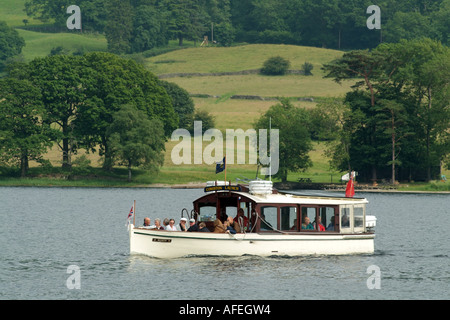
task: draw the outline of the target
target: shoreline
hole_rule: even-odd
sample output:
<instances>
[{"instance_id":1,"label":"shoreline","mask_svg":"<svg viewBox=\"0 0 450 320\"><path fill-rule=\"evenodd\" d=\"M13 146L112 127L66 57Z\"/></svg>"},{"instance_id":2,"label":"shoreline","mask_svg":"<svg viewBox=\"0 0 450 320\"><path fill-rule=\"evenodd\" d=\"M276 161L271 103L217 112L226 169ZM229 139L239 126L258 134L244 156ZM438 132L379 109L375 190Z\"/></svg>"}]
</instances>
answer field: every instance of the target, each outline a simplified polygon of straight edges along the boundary
<instances>
[{"instance_id":1,"label":"shoreline","mask_svg":"<svg viewBox=\"0 0 450 320\"><path fill-rule=\"evenodd\" d=\"M190 183L167 184L162 183L129 185L109 186L90 186L68 185L58 185L54 184L40 185L28 185L24 184L2 185L0 183L0 187L31 187L44 188L48 187L50 188L54 187L65 188L150 188L190 189L202 189L206 187L206 182L188 182ZM306 185L306 187L293 183L290 185L283 184L279 182L274 183L274 188L281 192L298 191L300 190L306 192L310 191L335 192L340 192L345 193L345 186L328 188L323 185L315 186L311 184ZM384 188L372 187L366 188L360 187L355 189L355 193L389 193L396 194L394 193L411 194L450 194L450 191L430 190L401 190Z\"/></svg>"}]
</instances>

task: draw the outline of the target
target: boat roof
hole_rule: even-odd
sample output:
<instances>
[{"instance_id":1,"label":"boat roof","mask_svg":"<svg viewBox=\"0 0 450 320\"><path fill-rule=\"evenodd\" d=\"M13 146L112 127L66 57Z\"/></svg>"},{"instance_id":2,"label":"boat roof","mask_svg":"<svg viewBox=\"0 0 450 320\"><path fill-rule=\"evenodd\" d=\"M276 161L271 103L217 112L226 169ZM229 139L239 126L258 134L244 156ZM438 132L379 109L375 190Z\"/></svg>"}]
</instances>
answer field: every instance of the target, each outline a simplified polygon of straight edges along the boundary
<instances>
[{"instance_id":1,"label":"boat roof","mask_svg":"<svg viewBox=\"0 0 450 320\"><path fill-rule=\"evenodd\" d=\"M364 204L368 203L367 199L363 198L349 198L332 196L302 195L298 195L294 194L286 193L258 194L253 194L248 192L236 191L216 191L222 193L228 193L237 195L245 197L256 203L284 204L303 204L326 205L334 205L357 204ZM206 196L201 197L196 200L197 201Z\"/></svg>"}]
</instances>

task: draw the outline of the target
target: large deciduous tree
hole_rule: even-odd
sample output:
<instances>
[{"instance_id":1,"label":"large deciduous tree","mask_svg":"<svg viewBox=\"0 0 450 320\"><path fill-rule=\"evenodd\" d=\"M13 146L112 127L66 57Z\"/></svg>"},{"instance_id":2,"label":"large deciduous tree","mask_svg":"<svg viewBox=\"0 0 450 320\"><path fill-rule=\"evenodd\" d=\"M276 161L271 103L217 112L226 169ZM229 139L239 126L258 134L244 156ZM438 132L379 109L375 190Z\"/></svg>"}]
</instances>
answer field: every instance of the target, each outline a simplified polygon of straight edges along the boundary
<instances>
[{"instance_id":1,"label":"large deciduous tree","mask_svg":"<svg viewBox=\"0 0 450 320\"><path fill-rule=\"evenodd\" d=\"M27 80L20 80L11 78L0 79L0 160L5 163L19 165L22 177L26 176L29 166L29 161L34 160L41 161L43 155L51 144L51 128L42 121L42 105L40 91Z\"/></svg>"},{"instance_id":2,"label":"large deciduous tree","mask_svg":"<svg viewBox=\"0 0 450 320\"><path fill-rule=\"evenodd\" d=\"M131 181L132 171L132 167L137 167L142 166L148 169L156 169L163 164L164 157L163 153L164 147L164 136L163 123L158 119L149 119L146 113L130 105L125 105L118 111L113 114L113 120L106 133L112 156L113 162L117 162L120 165L125 165L128 169L128 181Z\"/></svg>"},{"instance_id":3,"label":"large deciduous tree","mask_svg":"<svg viewBox=\"0 0 450 320\"><path fill-rule=\"evenodd\" d=\"M168 137L178 125L178 117L173 108L171 99L154 74L148 71L142 66L131 60L121 58L113 54L107 53L95 52L84 55L89 69L93 72L95 81L88 89L86 103L80 106L75 124L76 132L81 144L88 149L92 149L98 145L100 149L100 154L105 156L103 167L109 170L112 166L106 130L113 120L113 114L126 104L130 104L142 111L150 118L159 119L163 124L163 136Z\"/></svg>"}]
</instances>

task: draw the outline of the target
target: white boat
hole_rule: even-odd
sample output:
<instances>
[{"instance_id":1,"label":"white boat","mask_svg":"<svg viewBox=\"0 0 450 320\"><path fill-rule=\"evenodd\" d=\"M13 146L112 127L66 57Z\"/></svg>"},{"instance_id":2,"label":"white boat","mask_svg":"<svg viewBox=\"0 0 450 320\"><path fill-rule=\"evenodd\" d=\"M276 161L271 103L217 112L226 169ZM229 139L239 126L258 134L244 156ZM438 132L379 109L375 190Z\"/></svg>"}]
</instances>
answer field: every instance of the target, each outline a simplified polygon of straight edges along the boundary
<instances>
[{"instance_id":1,"label":"white boat","mask_svg":"<svg viewBox=\"0 0 450 320\"><path fill-rule=\"evenodd\" d=\"M350 198L330 196L310 196L282 193L273 188L270 181L256 180L247 185L214 185L205 187L205 195L193 201L192 215L198 223L204 222L209 230L214 231L214 221L218 219L224 221L227 215L234 218L241 207L244 212L244 217L239 219L241 233L189 232L180 232L148 229L132 226L129 230L131 254L142 254L159 258L174 258L186 256L229 256L252 255L263 256L284 255L288 256L309 255L330 255L369 254L374 252L374 245L376 217L366 215L366 205L368 201L364 198Z\"/></svg>"}]
</instances>

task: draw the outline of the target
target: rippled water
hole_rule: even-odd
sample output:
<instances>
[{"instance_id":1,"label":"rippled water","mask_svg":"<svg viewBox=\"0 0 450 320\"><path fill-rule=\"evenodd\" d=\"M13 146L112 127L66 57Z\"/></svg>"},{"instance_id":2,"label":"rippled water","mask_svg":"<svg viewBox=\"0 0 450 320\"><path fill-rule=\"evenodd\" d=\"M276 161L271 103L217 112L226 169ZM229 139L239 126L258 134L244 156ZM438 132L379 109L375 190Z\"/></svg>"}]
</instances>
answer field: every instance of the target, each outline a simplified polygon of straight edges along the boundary
<instances>
[{"instance_id":1,"label":"rippled water","mask_svg":"<svg viewBox=\"0 0 450 320\"><path fill-rule=\"evenodd\" d=\"M358 194L369 199L368 213L378 216L374 255L286 257L199 257L164 260L129 254L129 244L125 225L127 215L135 199L137 224L146 216L179 219L182 207L191 208L193 199L203 194L203 190L146 189L124 188L103 189L87 188L41 188L1 187L0 192L0 299L7 299L220 299L282 299L450 299L450 239L449 235L450 195L428 194ZM68 289L67 280L73 274L66 271L71 264L80 267L80 289ZM368 280L373 274L367 271L372 265L380 269L380 289L368 289Z\"/></svg>"}]
</instances>

